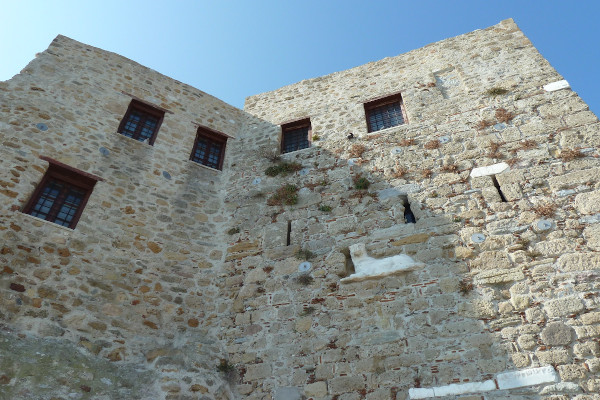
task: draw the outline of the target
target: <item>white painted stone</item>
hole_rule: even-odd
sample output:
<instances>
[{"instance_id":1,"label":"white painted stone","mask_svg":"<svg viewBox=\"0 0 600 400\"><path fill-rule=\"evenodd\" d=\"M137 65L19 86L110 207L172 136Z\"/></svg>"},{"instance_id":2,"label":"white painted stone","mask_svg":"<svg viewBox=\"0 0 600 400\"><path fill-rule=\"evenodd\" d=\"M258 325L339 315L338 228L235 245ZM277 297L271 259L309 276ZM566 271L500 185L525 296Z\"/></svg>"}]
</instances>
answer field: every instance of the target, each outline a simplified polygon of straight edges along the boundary
<instances>
[{"instance_id":1,"label":"white painted stone","mask_svg":"<svg viewBox=\"0 0 600 400\"><path fill-rule=\"evenodd\" d=\"M570 88L570 87L569 83L565 80L562 80L554 82L543 86L543 89L548 92L556 91L561 89Z\"/></svg>"},{"instance_id":2,"label":"white painted stone","mask_svg":"<svg viewBox=\"0 0 600 400\"><path fill-rule=\"evenodd\" d=\"M432 388L410 388L409 391L409 397L411 400L416 399L424 399L428 398L433 397L435 396L434 392Z\"/></svg>"},{"instance_id":3,"label":"white painted stone","mask_svg":"<svg viewBox=\"0 0 600 400\"><path fill-rule=\"evenodd\" d=\"M496 386L493 380L487 380L483 382L472 382L461 384L452 384L433 388L434 395L438 397L445 396L457 395L469 393L474 393L495 390Z\"/></svg>"},{"instance_id":4,"label":"white painted stone","mask_svg":"<svg viewBox=\"0 0 600 400\"><path fill-rule=\"evenodd\" d=\"M552 366L545 366L547 367L534 368L518 371L505 373L497 375L497 381L500 389L508 389L535 385L545 383L556 382L559 380L556 372Z\"/></svg>"},{"instance_id":5,"label":"white painted stone","mask_svg":"<svg viewBox=\"0 0 600 400\"><path fill-rule=\"evenodd\" d=\"M509 168L508 164L504 162L500 163L487 166L475 168L472 171L470 175L472 177L477 177L493 175L500 173L504 171Z\"/></svg>"},{"instance_id":6,"label":"white painted stone","mask_svg":"<svg viewBox=\"0 0 600 400\"><path fill-rule=\"evenodd\" d=\"M341 283L353 282L371 278L376 278L388 276L399 272L410 271L423 267L425 265L415 261L410 257L403 254L381 259L376 259L367 255L366 246L362 242L349 247L350 253L355 269L355 273L345 278L341 279Z\"/></svg>"}]
</instances>

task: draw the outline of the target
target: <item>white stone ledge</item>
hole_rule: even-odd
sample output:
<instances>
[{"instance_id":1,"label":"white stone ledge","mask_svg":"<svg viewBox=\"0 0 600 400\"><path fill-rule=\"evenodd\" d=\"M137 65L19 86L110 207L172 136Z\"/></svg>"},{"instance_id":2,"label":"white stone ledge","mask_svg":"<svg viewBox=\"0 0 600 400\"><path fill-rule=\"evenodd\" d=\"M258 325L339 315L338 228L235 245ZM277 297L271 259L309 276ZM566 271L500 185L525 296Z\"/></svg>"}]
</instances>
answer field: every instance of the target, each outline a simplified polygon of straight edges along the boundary
<instances>
[{"instance_id":1,"label":"white stone ledge","mask_svg":"<svg viewBox=\"0 0 600 400\"><path fill-rule=\"evenodd\" d=\"M544 383L556 383L559 379L557 374L552 365L538 368L532 368L524 370L498 374L496 381L492 380L488 380L481 382L473 382L461 384L452 384L443 386L426 388L413 388L409 389L409 397L411 400L438 397L451 396L472 393L478 393L496 390L504 390L536 385Z\"/></svg>"},{"instance_id":2,"label":"white stone ledge","mask_svg":"<svg viewBox=\"0 0 600 400\"><path fill-rule=\"evenodd\" d=\"M499 163L487 166L475 168L472 170L470 175L473 179L473 177L479 177L493 175L500 173L504 171L509 168L508 164L504 162Z\"/></svg>"},{"instance_id":3,"label":"white stone ledge","mask_svg":"<svg viewBox=\"0 0 600 400\"><path fill-rule=\"evenodd\" d=\"M547 367L533 368L525 370L504 373L497 376L498 385L500 389L508 389L535 385L543 383L553 383L559 380L555 370L552 366L545 366Z\"/></svg>"},{"instance_id":4,"label":"white stone ledge","mask_svg":"<svg viewBox=\"0 0 600 400\"><path fill-rule=\"evenodd\" d=\"M556 91L558 90L570 88L570 87L569 83L565 80L561 80L559 81L553 82L543 86L543 89L548 92Z\"/></svg>"}]
</instances>

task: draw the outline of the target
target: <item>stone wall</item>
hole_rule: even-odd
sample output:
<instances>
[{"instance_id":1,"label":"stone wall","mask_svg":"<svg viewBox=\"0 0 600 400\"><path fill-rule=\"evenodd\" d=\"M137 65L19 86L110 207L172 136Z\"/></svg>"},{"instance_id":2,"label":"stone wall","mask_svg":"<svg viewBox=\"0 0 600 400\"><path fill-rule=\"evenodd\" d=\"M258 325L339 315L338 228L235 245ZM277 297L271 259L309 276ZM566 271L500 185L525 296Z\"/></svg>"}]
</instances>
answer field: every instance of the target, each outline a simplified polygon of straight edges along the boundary
<instances>
[{"instance_id":1,"label":"stone wall","mask_svg":"<svg viewBox=\"0 0 600 400\"><path fill-rule=\"evenodd\" d=\"M247 98L245 112L119 56L59 37L14 79L1 83L0 214L1 224L0 285L3 360L0 364L0 392L11 398L127 398L370 399L447 398L596 399L600 386L598 270L600 266L600 179L598 119L569 87L557 90L543 86L563 79L544 59L510 19L495 26L435 43L408 53ZM46 156L105 179L96 185L78 226L73 231L20 213L49 164L38 157ZM132 96L168 110L153 147L122 136L115 132ZM340 281L354 272L349 247L363 242L370 257L383 258L404 254L423 264L422 268L355 282ZM222 172L188 162L198 124L230 135ZM367 134L364 102L401 92L408 123ZM273 158L279 151L281 123L309 117L312 125L312 147ZM266 168L292 162L292 173L267 177ZM272 196L287 185L292 205L277 205ZM39 365L56 365L42 379L29 360L37 358ZM417 223L405 223L404 210L409 203ZM356 189L355 180L365 178L371 183L367 190Z\"/></svg>"}]
</instances>

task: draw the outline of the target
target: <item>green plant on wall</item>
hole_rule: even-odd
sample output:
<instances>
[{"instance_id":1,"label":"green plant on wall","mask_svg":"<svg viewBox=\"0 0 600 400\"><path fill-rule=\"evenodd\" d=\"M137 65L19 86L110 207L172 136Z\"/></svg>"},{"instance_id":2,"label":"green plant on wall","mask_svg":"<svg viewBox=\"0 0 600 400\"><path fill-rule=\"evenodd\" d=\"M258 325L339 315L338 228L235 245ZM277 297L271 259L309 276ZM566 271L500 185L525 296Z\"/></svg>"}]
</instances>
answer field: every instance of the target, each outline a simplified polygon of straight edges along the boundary
<instances>
[{"instance_id":1,"label":"green plant on wall","mask_svg":"<svg viewBox=\"0 0 600 400\"><path fill-rule=\"evenodd\" d=\"M286 184L276 190L276 191L272 196L267 199L267 204L271 206L280 205L293 205L298 203L298 187L292 184Z\"/></svg>"},{"instance_id":2,"label":"green plant on wall","mask_svg":"<svg viewBox=\"0 0 600 400\"><path fill-rule=\"evenodd\" d=\"M294 162L282 162L275 165L269 167L265 170L265 174L268 176L274 177L278 175L282 175L285 176L291 173L298 171L302 169L302 165L298 163Z\"/></svg>"},{"instance_id":3,"label":"green plant on wall","mask_svg":"<svg viewBox=\"0 0 600 400\"><path fill-rule=\"evenodd\" d=\"M369 180L365 177L359 174L359 175L354 176L353 179L355 189L360 190L367 190L371 184Z\"/></svg>"}]
</instances>

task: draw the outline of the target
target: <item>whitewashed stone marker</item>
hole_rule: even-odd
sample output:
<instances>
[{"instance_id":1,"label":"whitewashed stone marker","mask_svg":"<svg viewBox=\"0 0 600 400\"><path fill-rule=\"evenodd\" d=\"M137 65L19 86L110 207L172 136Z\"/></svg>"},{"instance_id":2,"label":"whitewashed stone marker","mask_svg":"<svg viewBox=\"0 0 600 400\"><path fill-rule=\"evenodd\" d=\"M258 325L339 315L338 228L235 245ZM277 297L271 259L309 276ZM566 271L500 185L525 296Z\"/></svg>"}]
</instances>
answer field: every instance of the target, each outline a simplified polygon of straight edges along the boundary
<instances>
[{"instance_id":1,"label":"whitewashed stone marker","mask_svg":"<svg viewBox=\"0 0 600 400\"><path fill-rule=\"evenodd\" d=\"M367 255L366 246L362 242L349 247L350 253L355 269L355 273L345 278L341 279L342 283L358 281L366 279L383 277L405 271L411 271L424 266L424 264L417 262L410 257L403 254L381 259L376 259Z\"/></svg>"},{"instance_id":2,"label":"whitewashed stone marker","mask_svg":"<svg viewBox=\"0 0 600 400\"><path fill-rule=\"evenodd\" d=\"M558 382L558 377L556 372L552 366L545 366L547 367L534 368L518 371L499 374L497 377L497 381L500 389L508 389L535 385L543 383Z\"/></svg>"},{"instance_id":3,"label":"whitewashed stone marker","mask_svg":"<svg viewBox=\"0 0 600 400\"><path fill-rule=\"evenodd\" d=\"M554 82L543 86L543 89L548 92L556 91L561 89L570 88L570 87L569 83L565 80L562 80Z\"/></svg>"},{"instance_id":4,"label":"whitewashed stone marker","mask_svg":"<svg viewBox=\"0 0 600 400\"><path fill-rule=\"evenodd\" d=\"M504 162L500 163L487 166L475 168L472 171L470 175L472 177L477 177L493 175L500 173L504 171L509 168L508 164Z\"/></svg>"}]
</instances>

